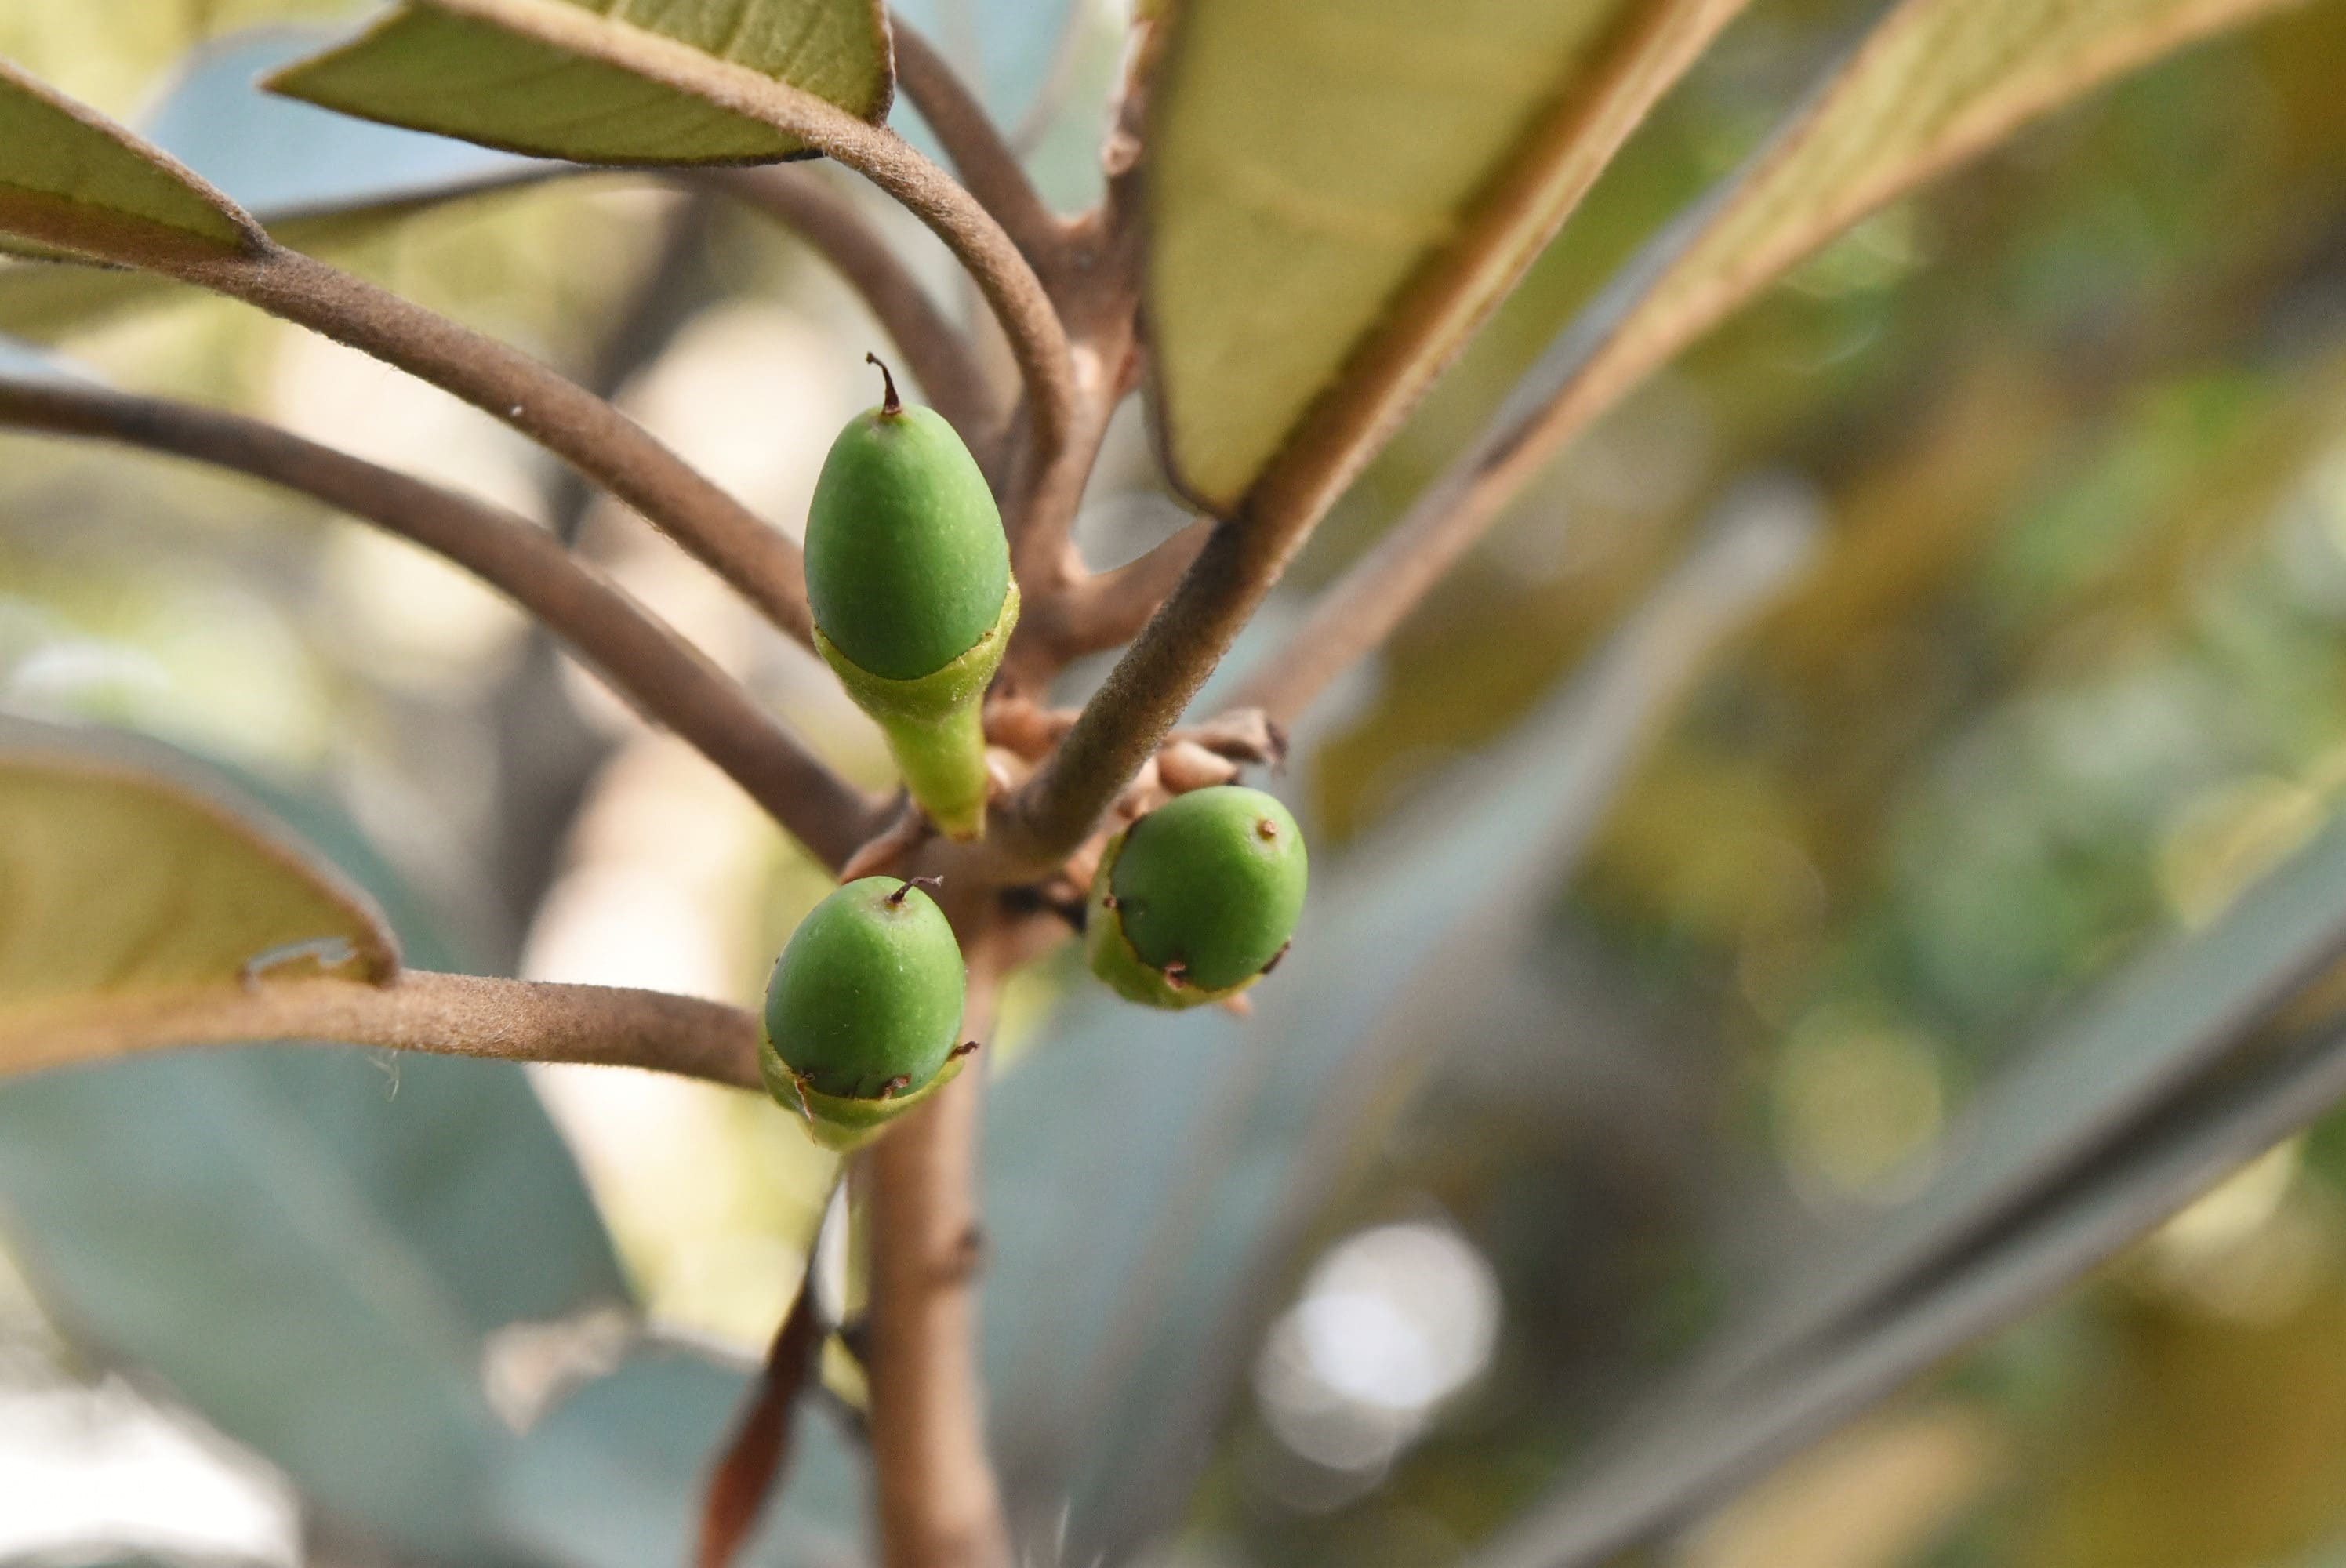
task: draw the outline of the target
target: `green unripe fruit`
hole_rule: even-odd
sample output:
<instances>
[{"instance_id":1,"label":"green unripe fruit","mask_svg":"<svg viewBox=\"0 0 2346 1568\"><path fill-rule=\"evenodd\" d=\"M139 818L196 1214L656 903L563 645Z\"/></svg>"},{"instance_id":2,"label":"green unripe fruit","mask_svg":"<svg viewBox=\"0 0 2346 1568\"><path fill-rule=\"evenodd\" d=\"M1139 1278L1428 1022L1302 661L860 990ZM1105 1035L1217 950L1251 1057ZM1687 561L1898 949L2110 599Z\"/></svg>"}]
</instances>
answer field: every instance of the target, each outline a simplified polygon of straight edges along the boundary
<instances>
[{"instance_id":1,"label":"green unripe fruit","mask_svg":"<svg viewBox=\"0 0 2346 1568\"><path fill-rule=\"evenodd\" d=\"M1283 805L1263 791L1225 784L1178 796L1109 840L1094 880L1086 936L1093 972L1127 998L1162 1007L1181 1008L1226 998L1250 986L1274 964L1290 942L1305 895L1309 862L1300 829Z\"/></svg>"},{"instance_id":2,"label":"green unripe fruit","mask_svg":"<svg viewBox=\"0 0 2346 1568\"><path fill-rule=\"evenodd\" d=\"M1018 598L998 510L983 473L950 423L932 410L902 404L883 364L884 402L850 421L831 446L815 486L805 535L805 568L818 648L856 702L882 725L912 795L948 835L972 839L983 831L986 786L979 707L1016 621Z\"/></svg>"},{"instance_id":3,"label":"green unripe fruit","mask_svg":"<svg viewBox=\"0 0 2346 1568\"><path fill-rule=\"evenodd\" d=\"M957 942L943 911L920 886L894 878L872 876L831 892L801 922L777 960L767 987L759 1057L769 1092L786 1108L802 1112L817 1139L833 1147L853 1147L954 1075L962 1055L954 1048L964 1001L965 972Z\"/></svg>"},{"instance_id":4,"label":"green unripe fruit","mask_svg":"<svg viewBox=\"0 0 2346 1568\"><path fill-rule=\"evenodd\" d=\"M830 449L813 493L805 536L806 583L815 622L839 650L869 674L902 682L931 675L970 650L998 619L1010 582L1009 556L1001 519L985 477L952 425L932 409L899 404L891 385L885 402L852 419Z\"/></svg>"}]
</instances>

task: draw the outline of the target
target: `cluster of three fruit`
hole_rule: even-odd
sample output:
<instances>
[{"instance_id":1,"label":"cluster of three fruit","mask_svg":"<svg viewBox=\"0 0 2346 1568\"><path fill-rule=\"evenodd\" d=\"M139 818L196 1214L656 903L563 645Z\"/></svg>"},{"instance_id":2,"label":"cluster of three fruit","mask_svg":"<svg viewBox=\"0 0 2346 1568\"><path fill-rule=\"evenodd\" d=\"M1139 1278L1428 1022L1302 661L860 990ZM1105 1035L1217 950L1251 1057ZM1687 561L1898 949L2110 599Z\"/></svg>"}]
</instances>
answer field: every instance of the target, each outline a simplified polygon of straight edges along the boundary
<instances>
[{"instance_id":1,"label":"cluster of three fruit","mask_svg":"<svg viewBox=\"0 0 2346 1568\"><path fill-rule=\"evenodd\" d=\"M1017 619L1019 600L998 512L984 473L949 423L931 410L903 404L883 365L884 402L849 423L829 453L809 508L805 566L817 647L853 699L880 724L913 800L949 837L972 840L984 832L987 791L982 704ZM760 1062L769 1089L832 1147L854 1147L947 1083L972 1045L956 1044L966 977L950 922L923 889L901 879L872 876L835 890L801 923L775 965L768 988ZM1268 972L1284 952L1301 904L1307 864L1300 832L1280 803L1258 790L1221 785L1178 797L1109 840L1091 892L1086 942L1094 972L1124 996L1162 1008L1228 999Z\"/></svg>"}]
</instances>

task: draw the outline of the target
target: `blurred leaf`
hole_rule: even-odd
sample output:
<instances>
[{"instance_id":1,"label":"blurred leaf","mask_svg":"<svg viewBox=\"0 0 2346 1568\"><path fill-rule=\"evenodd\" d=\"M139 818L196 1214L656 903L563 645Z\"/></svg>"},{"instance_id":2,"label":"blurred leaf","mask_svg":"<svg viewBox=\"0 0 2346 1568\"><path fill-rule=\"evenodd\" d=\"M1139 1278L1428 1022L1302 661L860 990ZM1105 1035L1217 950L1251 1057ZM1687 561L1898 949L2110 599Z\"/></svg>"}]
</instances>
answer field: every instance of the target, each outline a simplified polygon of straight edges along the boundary
<instances>
[{"instance_id":1,"label":"blurred leaf","mask_svg":"<svg viewBox=\"0 0 2346 1568\"><path fill-rule=\"evenodd\" d=\"M1089 994L989 1099L986 1210L998 1281L1050 1280L1051 1288L988 1298L988 1365L1010 1484L1028 1499L1074 1498L1078 1542L1111 1552L1164 1522L1186 1494L1294 1249L1381 1113L1392 1110L1423 1062L1417 1047L1455 1000L1511 963L1534 909L1566 871L1644 740L1716 645L1782 587L1808 551L1811 522L1770 509L1736 520L1679 565L1592 666L1496 749L1350 854L1314 888L1294 949L1243 1023L1217 1010L1163 1015Z\"/></svg>"},{"instance_id":2,"label":"blurred leaf","mask_svg":"<svg viewBox=\"0 0 2346 1568\"><path fill-rule=\"evenodd\" d=\"M654 1345L637 1351L620 1369L573 1392L531 1431L501 1483L498 1505L513 1544L539 1559L590 1568L633 1568L688 1563L708 1472L756 1377L747 1361L721 1363L684 1347ZM829 1568L863 1559L865 1492L861 1461L828 1412L803 1410L796 1423L790 1479L785 1492L737 1563L743 1568Z\"/></svg>"},{"instance_id":3,"label":"blurred leaf","mask_svg":"<svg viewBox=\"0 0 2346 1568\"><path fill-rule=\"evenodd\" d=\"M284 1468L311 1500L412 1551L467 1563L507 1558L489 1494L515 1441L489 1396L490 1380L525 1394L531 1362L514 1348L563 1343L560 1321L624 1304L627 1288L582 1180L520 1069L503 1064L283 1046L153 1058L49 1074L0 1091L0 1204L13 1252L59 1327L88 1351L158 1379L217 1426ZM299 812L308 837L398 909L414 907L348 828L312 808ZM420 959L450 964L428 931L411 924L404 932ZM117 753L154 769L161 748L120 742ZM222 791L192 763L175 759L172 776ZM102 880L46 903L66 917Z\"/></svg>"},{"instance_id":4,"label":"blurred leaf","mask_svg":"<svg viewBox=\"0 0 2346 1568\"><path fill-rule=\"evenodd\" d=\"M2282 0L1902 0L1757 158L1696 203L1637 257L1515 385L1487 433L1458 469L1535 468L1643 377L1859 219L1989 147L2025 122L2192 41L2282 7Z\"/></svg>"},{"instance_id":5,"label":"blurred leaf","mask_svg":"<svg viewBox=\"0 0 2346 1568\"><path fill-rule=\"evenodd\" d=\"M1777 1291L1719 1358L1720 1372L1738 1372L1838 1332L2038 1203L2119 1138L2188 1093L2192 1085L2346 952L2346 821L2339 821L2197 933L2150 951L2026 1052L1984 1092L1948 1142L1959 1154L1917 1196L1876 1224L1786 1271Z\"/></svg>"},{"instance_id":6,"label":"blurred leaf","mask_svg":"<svg viewBox=\"0 0 2346 1568\"><path fill-rule=\"evenodd\" d=\"M1198 504L1227 515L1286 447L1307 438L1357 459L1388 430L1530 261L1653 103L1740 6L1741 0L1487 0L1435 8L1404 0L1188 0L1177 9L1152 115L1148 283L1159 423L1172 473Z\"/></svg>"},{"instance_id":7,"label":"blurred leaf","mask_svg":"<svg viewBox=\"0 0 2346 1568\"><path fill-rule=\"evenodd\" d=\"M346 114L525 153L614 165L681 165L767 161L806 153L803 143L764 124L619 66L583 57L485 21L444 13L428 5L401 6L347 45L279 72L270 88ZM870 121L884 118L892 94L892 63L884 14L877 0L670 0L645 14L617 0L512 0L518 12L582 10L673 40L812 94Z\"/></svg>"},{"instance_id":8,"label":"blurred leaf","mask_svg":"<svg viewBox=\"0 0 2346 1568\"><path fill-rule=\"evenodd\" d=\"M214 255L239 252L259 238L250 219L185 169L89 110L0 61L0 229L63 249L125 262L161 253Z\"/></svg>"},{"instance_id":9,"label":"blurred leaf","mask_svg":"<svg viewBox=\"0 0 2346 1568\"><path fill-rule=\"evenodd\" d=\"M1015 127L1053 87L1069 30L1080 23L1078 0L909 0L890 8L940 46L959 68L968 85L1001 125Z\"/></svg>"},{"instance_id":10,"label":"blurred leaf","mask_svg":"<svg viewBox=\"0 0 2346 1568\"><path fill-rule=\"evenodd\" d=\"M1994 1234L1942 1261L1943 1265L1831 1339L1722 1389L1694 1389L1663 1406L1474 1558L1474 1568L1576 1568L1609 1560L1617 1551L1677 1522L1971 1343L2045 1300L2179 1209L2247 1161L2346 1099L2346 1041L2333 1029L2273 1047L2235 1072L2204 1078Z\"/></svg>"},{"instance_id":11,"label":"blurred leaf","mask_svg":"<svg viewBox=\"0 0 2346 1568\"><path fill-rule=\"evenodd\" d=\"M385 980L399 967L395 942L367 898L288 834L199 775L97 735L21 721L0 721L0 876L6 898L0 924L0 1070L50 1064L43 1035L61 1023L96 1026L239 988L276 962Z\"/></svg>"},{"instance_id":12,"label":"blurred leaf","mask_svg":"<svg viewBox=\"0 0 2346 1568\"><path fill-rule=\"evenodd\" d=\"M71 382L88 380L67 362L33 345L0 335L0 376L19 380Z\"/></svg>"}]
</instances>

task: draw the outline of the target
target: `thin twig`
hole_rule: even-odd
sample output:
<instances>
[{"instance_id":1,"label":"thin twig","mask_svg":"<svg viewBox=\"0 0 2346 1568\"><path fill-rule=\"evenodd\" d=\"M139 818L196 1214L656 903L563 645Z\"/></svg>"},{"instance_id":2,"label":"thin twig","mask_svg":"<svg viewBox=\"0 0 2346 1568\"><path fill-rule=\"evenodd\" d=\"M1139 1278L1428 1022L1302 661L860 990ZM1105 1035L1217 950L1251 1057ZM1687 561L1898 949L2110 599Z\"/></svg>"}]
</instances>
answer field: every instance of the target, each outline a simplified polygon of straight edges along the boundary
<instances>
[{"instance_id":1,"label":"thin twig","mask_svg":"<svg viewBox=\"0 0 2346 1568\"><path fill-rule=\"evenodd\" d=\"M984 1072L982 1060L865 1152L872 1255L869 1357L871 1428L882 1563L889 1568L1005 1568L1010 1559L1001 1500L986 1452L976 1350L976 1275L984 1246L975 1203L976 1156ZM991 1028L996 973L994 955L973 940L964 1035L986 1039Z\"/></svg>"},{"instance_id":2,"label":"thin twig","mask_svg":"<svg viewBox=\"0 0 2346 1568\"><path fill-rule=\"evenodd\" d=\"M405 971L383 985L335 977L271 980L247 986L189 987L76 1000L51 1017L37 1008L12 1010L0 1023L0 1074L26 1073L179 1046L284 1041L321 1041L480 1058L627 1066L673 1073L736 1087L759 1088L757 1020L742 1009L665 993Z\"/></svg>"},{"instance_id":3,"label":"thin twig","mask_svg":"<svg viewBox=\"0 0 2346 1568\"><path fill-rule=\"evenodd\" d=\"M1163 26L1145 18L1136 23L1115 126L1105 155L1107 186L1098 207L1066 224L1048 282L1074 343L1081 423L1061 451L1028 453L1015 491L1025 502L1009 519L1014 566L1030 602L1049 620L1047 602L1084 581L1082 564L1069 541L1080 503L1114 412L1141 377L1138 323L1142 255L1139 147L1148 87L1162 46Z\"/></svg>"},{"instance_id":4,"label":"thin twig","mask_svg":"<svg viewBox=\"0 0 2346 1568\"><path fill-rule=\"evenodd\" d=\"M663 219L656 252L638 280L623 294L605 325L604 334L576 377L584 388L608 402L673 343L681 329L719 294L709 261L708 248L719 204L713 196L696 192L686 195ZM566 545L575 545L593 505L597 487L576 467L566 463L555 465L546 481L546 513L557 537Z\"/></svg>"},{"instance_id":5,"label":"thin twig","mask_svg":"<svg viewBox=\"0 0 2346 1568\"><path fill-rule=\"evenodd\" d=\"M1051 658L1061 663L1130 641L1169 595L1200 552L1214 525L1209 520L1198 518L1123 565L1083 577L1042 602L1025 616L1020 630Z\"/></svg>"},{"instance_id":6,"label":"thin twig","mask_svg":"<svg viewBox=\"0 0 2346 1568\"><path fill-rule=\"evenodd\" d=\"M495 585L560 636L639 709L690 743L828 864L836 865L872 832L878 807L831 772L726 675L615 584L566 552L553 535L515 514L311 442L246 416L65 382L0 380L0 424L130 444L228 468L305 494L434 550Z\"/></svg>"},{"instance_id":7,"label":"thin twig","mask_svg":"<svg viewBox=\"0 0 2346 1568\"><path fill-rule=\"evenodd\" d=\"M811 647L811 623L805 599L802 561L796 545L617 408L512 347L304 255L271 244L257 256L189 260L171 269L176 276L249 303L383 360L470 402L576 465L638 510L756 605L773 623Z\"/></svg>"},{"instance_id":8,"label":"thin twig","mask_svg":"<svg viewBox=\"0 0 2346 1568\"><path fill-rule=\"evenodd\" d=\"M1052 453L1065 442L1074 419L1076 394L1066 331L1035 271L996 219L964 188L898 136L807 92L676 40L558 0L434 0L437 8L482 20L586 58L602 61L783 131L870 178L933 229L973 278L1004 328L1026 385L1035 445Z\"/></svg>"},{"instance_id":9,"label":"thin twig","mask_svg":"<svg viewBox=\"0 0 2346 1568\"><path fill-rule=\"evenodd\" d=\"M1046 206L989 114L941 54L901 16L892 16L899 86L932 128L969 191L1041 272L1048 270L1064 239L1065 223Z\"/></svg>"},{"instance_id":10,"label":"thin twig","mask_svg":"<svg viewBox=\"0 0 2346 1568\"><path fill-rule=\"evenodd\" d=\"M1301 542L1303 528L1260 525L1260 520L1244 516L1215 524L1187 574L1086 706L1060 748L1001 816L1000 850L1015 863L1046 867L1080 844L1177 720Z\"/></svg>"},{"instance_id":11,"label":"thin twig","mask_svg":"<svg viewBox=\"0 0 2346 1568\"><path fill-rule=\"evenodd\" d=\"M798 235L855 290L890 338L931 404L974 441L998 432L1005 417L1002 396L960 331L853 203L809 168L785 165L713 171L699 176L701 182L767 214Z\"/></svg>"}]
</instances>

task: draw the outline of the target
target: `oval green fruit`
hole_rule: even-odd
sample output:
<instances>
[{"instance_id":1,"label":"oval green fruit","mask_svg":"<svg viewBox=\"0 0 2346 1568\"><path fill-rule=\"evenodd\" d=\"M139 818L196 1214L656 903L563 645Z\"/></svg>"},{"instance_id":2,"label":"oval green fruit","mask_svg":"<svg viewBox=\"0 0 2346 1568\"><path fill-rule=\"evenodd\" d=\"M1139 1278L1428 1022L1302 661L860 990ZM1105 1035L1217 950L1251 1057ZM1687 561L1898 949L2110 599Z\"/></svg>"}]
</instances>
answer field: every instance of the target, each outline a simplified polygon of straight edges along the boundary
<instances>
[{"instance_id":1,"label":"oval green fruit","mask_svg":"<svg viewBox=\"0 0 2346 1568\"><path fill-rule=\"evenodd\" d=\"M1308 857L1300 830L1281 802L1261 791L1240 786L1216 786L1180 795L1122 831L1107 845L1095 881L1086 938L1093 970L1123 995L1158 1006L1185 1007L1233 995L1258 979L1284 952L1300 916L1308 880Z\"/></svg>"},{"instance_id":2,"label":"oval green fruit","mask_svg":"<svg viewBox=\"0 0 2346 1568\"><path fill-rule=\"evenodd\" d=\"M999 513L983 472L951 424L931 409L899 403L891 379L883 403L852 419L830 448L813 493L805 533L805 571L812 617L824 636L864 672L886 680L907 681L933 674L978 646L1002 616L1010 585L1009 555Z\"/></svg>"},{"instance_id":3,"label":"oval green fruit","mask_svg":"<svg viewBox=\"0 0 2346 1568\"><path fill-rule=\"evenodd\" d=\"M923 889L901 879L872 876L831 892L810 912L788 942L769 979L762 1019L760 1065L769 1090L786 1108L802 1111L826 1142L848 1145L911 1105L950 1074L964 999L965 972L958 944L944 914Z\"/></svg>"}]
</instances>

